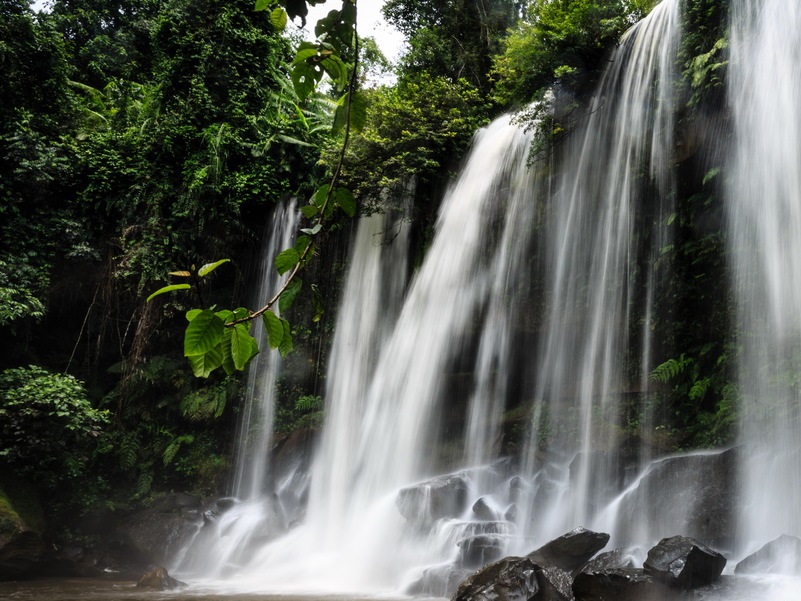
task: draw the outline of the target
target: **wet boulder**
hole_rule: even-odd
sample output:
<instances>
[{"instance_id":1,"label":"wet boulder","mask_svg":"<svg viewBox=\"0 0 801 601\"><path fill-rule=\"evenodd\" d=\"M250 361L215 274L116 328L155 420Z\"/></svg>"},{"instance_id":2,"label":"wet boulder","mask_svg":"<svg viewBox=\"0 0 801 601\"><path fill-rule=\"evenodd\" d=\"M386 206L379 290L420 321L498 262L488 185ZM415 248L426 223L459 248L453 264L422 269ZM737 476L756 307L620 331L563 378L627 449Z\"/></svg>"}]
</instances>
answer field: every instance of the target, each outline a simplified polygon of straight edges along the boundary
<instances>
[{"instance_id":1,"label":"wet boulder","mask_svg":"<svg viewBox=\"0 0 801 601\"><path fill-rule=\"evenodd\" d=\"M687 590L701 587L715 582L720 576L726 564L726 557L690 537L674 536L663 540L650 550L644 565L645 572L657 580L673 586Z\"/></svg>"},{"instance_id":2,"label":"wet boulder","mask_svg":"<svg viewBox=\"0 0 801 601\"><path fill-rule=\"evenodd\" d=\"M766 544L757 551L739 562L735 568L735 574L801 574L801 538L788 535L783 535Z\"/></svg>"},{"instance_id":3,"label":"wet boulder","mask_svg":"<svg viewBox=\"0 0 801 601\"><path fill-rule=\"evenodd\" d=\"M484 521L493 521L497 519L496 513L484 497L480 497L472 506L472 511L476 519Z\"/></svg>"},{"instance_id":4,"label":"wet boulder","mask_svg":"<svg viewBox=\"0 0 801 601\"><path fill-rule=\"evenodd\" d=\"M557 567L573 574L588 562L596 553L605 547L611 535L604 533L598 533L580 527L550 542L529 554L528 557L540 565Z\"/></svg>"},{"instance_id":5,"label":"wet boulder","mask_svg":"<svg viewBox=\"0 0 801 601\"><path fill-rule=\"evenodd\" d=\"M640 569L625 567L587 571L583 571L576 576L572 585L572 590L576 601L671 601L677 600L681 597L682 592L657 581Z\"/></svg>"},{"instance_id":6,"label":"wet boulder","mask_svg":"<svg viewBox=\"0 0 801 601\"><path fill-rule=\"evenodd\" d=\"M165 568L161 567L153 567L146 572L137 582L136 587L156 591L163 591L174 590L187 587L187 584L170 576Z\"/></svg>"},{"instance_id":7,"label":"wet boulder","mask_svg":"<svg viewBox=\"0 0 801 601\"><path fill-rule=\"evenodd\" d=\"M572 590L572 578L570 574L560 568L554 567L541 567L536 573L540 591L536 598L537 601L574 601L574 596Z\"/></svg>"},{"instance_id":8,"label":"wet boulder","mask_svg":"<svg viewBox=\"0 0 801 601\"><path fill-rule=\"evenodd\" d=\"M466 508L469 490L466 476L459 474L453 474L436 478L401 489L396 500L396 504L401 514L408 522L422 526L429 525L442 518L458 518Z\"/></svg>"},{"instance_id":9,"label":"wet boulder","mask_svg":"<svg viewBox=\"0 0 801 601\"><path fill-rule=\"evenodd\" d=\"M581 572L592 573L596 573L609 570L634 568L635 564L629 553L625 549L619 548L598 555L592 559L582 568Z\"/></svg>"},{"instance_id":10,"label":"wet boulder","mask_svg":"<svg viewBox=\"0 0 801 601\"><path fill-rule=\"evenodd\" d=\"M536 596L540 590L537 575L538 566L529 557L506 557L478 571L461 584L452 598L452 601L528 601Z\"/></svg>"}]
</instances>

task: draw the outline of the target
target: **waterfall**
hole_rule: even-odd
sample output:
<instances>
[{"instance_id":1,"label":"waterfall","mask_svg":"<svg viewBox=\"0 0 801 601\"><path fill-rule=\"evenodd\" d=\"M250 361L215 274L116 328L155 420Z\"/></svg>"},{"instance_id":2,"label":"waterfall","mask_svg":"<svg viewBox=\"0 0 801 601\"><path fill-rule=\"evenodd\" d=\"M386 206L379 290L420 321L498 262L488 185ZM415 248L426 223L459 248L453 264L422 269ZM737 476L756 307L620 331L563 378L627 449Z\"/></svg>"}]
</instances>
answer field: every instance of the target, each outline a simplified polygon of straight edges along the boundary
<instances>
[{"instance_id":1,"label":"waterfall","mask_svg":"<svg viewBox=\"0 0 801 601\"><path fill-rule=\"evenodd\" d=\"M670 158L673 141L673 83L676 78L674 62L679 39L679 1L665 0L626 34L603 77L583 128L573 134L561 158L562 172L556 176L544 244L548 311L538 359L534 425L525 455L525 479L534 484L524 519L533 537L550 539L579 525L589 526L597 513L620 489L622 482L620 444L624 404L637 397L638 378L626 374L628 363L648 354L648 349L629 348L633 320L642 319L647 329L654 297L647 290L655 285L650 273L643 273L668 239L667 217L670 213ZM543 450L553 457L545 466L541 460Z\"/></svg>"},{"instance_id":2,"label":"waterfall","mask_svg":"<svg viewBox=\"0 0 801 601\"><path fill-rule=\"evenodd\" d=\"M743 552L749 552L782 534L801 536L801 415L801 390L798 379L801 362L801 124L801 37L801 5L779 0L737 0L732 3L731 59L729 89L735 136L728 183L728 234L737 309L741 406L741 439L747 450L744 468L741 531Z\"/></svg>"},{"instance_id":3,"label":"waterfall","mask_svg":"<svg viewBox=\"0 0 801 601\"><path fill-rule=\"evenodd\" d=\"M192 542L175 561L175 570L220 577L230 572L233 566L238 565L254 544L258 544L265 536L273 536L286 529L287 524L279 503L276 485L273 481L269 462L272 439L276 393L276 382L281 369L281 357L278 351L270 349L264 327L258 322L251 328L261 350L248 367L245 399L237 428L235 464L231 492L235 506L221 516L209 530L200 530ZM294 199L276 206L265 230L261 259L256 275L258 296L253 299L256 304L275 294L284 279L274 268L275 257L284 249L291 247L299 222L300 215Z\"/></svg>"}]
</instances>

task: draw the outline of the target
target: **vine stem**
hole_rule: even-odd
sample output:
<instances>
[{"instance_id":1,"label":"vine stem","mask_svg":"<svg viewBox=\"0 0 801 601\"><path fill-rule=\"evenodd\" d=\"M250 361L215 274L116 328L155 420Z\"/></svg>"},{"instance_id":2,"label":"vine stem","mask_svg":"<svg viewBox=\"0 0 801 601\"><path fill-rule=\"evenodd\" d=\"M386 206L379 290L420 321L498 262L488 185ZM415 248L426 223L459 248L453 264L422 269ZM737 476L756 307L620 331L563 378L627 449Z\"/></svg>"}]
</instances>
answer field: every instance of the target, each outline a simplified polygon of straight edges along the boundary
<instances>
[{"instance_id":1,"label":"vine stem","mask_svg":"<svg viewBox=\"0 0 801 601\"><path fill-rule=\"evenodd\" d=\"M356 90L357 76L359 61L359 40L357 30L357 5L353 1L354 11L353 38L354 60L349 78L347 90L347 98L345 106L345 121L343 142L339 154L337 165L332 175L323 205L319 209L320 217L316 224L322 224L325 219L325 213L341 174L350 137L351 123L351 110L353 97ZM303 267L305 259L316 245L313 237L301 254L298 261L281 287L269 301L258 310L250 312L248 316L225 323L226 327L232 327L237 324L254 320L270 310L286 291L299 272Z\"/></svg>"}]
</instances>

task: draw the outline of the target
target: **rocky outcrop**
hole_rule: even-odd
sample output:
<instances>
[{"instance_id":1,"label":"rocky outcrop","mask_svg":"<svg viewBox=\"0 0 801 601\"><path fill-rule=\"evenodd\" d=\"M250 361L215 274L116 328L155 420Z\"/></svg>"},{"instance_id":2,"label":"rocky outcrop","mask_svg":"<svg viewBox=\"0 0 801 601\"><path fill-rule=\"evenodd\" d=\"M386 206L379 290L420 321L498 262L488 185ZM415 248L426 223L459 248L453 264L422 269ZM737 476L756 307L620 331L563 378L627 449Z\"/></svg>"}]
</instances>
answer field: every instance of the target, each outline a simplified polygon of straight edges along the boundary
<instances>
[{"instance_id":1,"label":"rocky outcrop","mask_svg":"<svg viewBox=\"0 0 801 601\"><path fill-rule=\"evenodd\" d=\"M187 584L170 576L165 568L161 567L153 567L144 574L137 582L136 587L156 591L166 591L179 589L187 587Z\"/></svg>"},{"instance_id":2,"label":"rocky outcrop","mask_svg":"<svg viewBox=\"0 0 801 601\"><path fill-rule=\"evenodd\" d=\"M583 571L576 576L572 586L576 601L672 601L681 598L682 594L678 589L671 588L655 580L641 569L629 568L612 568L596 571Z\"/></svg>"},{"instance_id":3,"label":"rocky outcrop","mask_svg":"<svg viewBox=\"0 0 801 601\"><path fill-rule=\"evenodd\" d=\"M451 601L528 601L534 598L540 590L536 572L540 568L529 557L507 557L480 570L461 584L453 597Z\"/></svg>"},{"instance_id":4,"label":"rocky outcrop","mask_svg":"<svg viewBox=\"0 0 801 601\"><path fill-rule=\"evenodd\" d=\"M687 590L697 588L711 584L719 578L726 564L726 557L689 537L676 536L664 539L649 551L644 567L645 573L659 581L675 587Z\"/></svg>"},{"instance_id":5,"label":"rocky outcrop","mask_svg":"<svg viewBox=\"0 0 801 601\"><path fill-rule=\"evenodd\" d=\"M801 574L801 538L788 535L782 535L762 547L756 552L739 562L735 568L735 574L756 574L760 573L797 575Z\"/></svg>"},{"instance_id":6,"label":"rocky outcrop","mask_svg":"<svg viewBox=\"0 0 801 601\"><path fill-rule=\"evenodd\" d=\"M402 516L410 523L422 526L429 526L439 519L459 517L464 511L467 505L469 488L466 475L460 474L453 474L432 479L400 490L396 500L396 504Z\"/></svg>"},{"instance_id":7,"label":"rocky outcrop","mask_svg":"<svg viewBox=\"0 0 801 601\"><path fill-rule=\"evenodd\" d=\"M529 554L528 557L540 565L557 567L570 573L576 572L602 549L606 546L610 538L610 534L594 532L580 527L550 542Z\"/></svg>"}]
</instances>

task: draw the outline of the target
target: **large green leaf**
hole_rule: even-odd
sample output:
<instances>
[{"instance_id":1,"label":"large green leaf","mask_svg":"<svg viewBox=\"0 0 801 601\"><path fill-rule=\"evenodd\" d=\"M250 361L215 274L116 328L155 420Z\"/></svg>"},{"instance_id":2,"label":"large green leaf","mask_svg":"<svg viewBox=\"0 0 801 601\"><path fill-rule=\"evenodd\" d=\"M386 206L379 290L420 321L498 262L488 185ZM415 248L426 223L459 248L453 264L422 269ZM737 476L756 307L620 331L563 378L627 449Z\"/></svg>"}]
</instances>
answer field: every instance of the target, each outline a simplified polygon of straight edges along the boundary
<instances>
[{"instance_id":1,"label":"large green leaf","mask_svg":"<svg viewBox=\"0 0 801 601\"><path fill-rule=\"evenodd\" d=\"M182 283L184 284L174 284L166 286L156 291L146 298L148 302L155 297L165 293L177 290L189 289L191 288L190 284Z\"/></svg>"},{"instance_id":2,"label":"large green leaf","mask_svg":"<svg viewBox=\"0 0 801 601\"><path fill-rule=\"evenodd\" d=\"M184 339L184 353L187 357L203 355L218 345L223 335L224 329L224 325L222 320L210 310L204 310L197 314L187 327Z\"/></svg>"},{"instance_id":3,"label":"large green leaf","mask_svg":"<svg viewBox=\"0 0 801 601\"><path fill-rule=\"evenodd\" d=\"M222 349L218 346L203 354L187 356L194 374L197 377L207 378L210 373L222 365Z\"/></svg>"},{"instance_id":4,"label":"large green leaf","mask_svg":"<svg viewBox=\"0 0 801 601\"><path fill-rule=\"evenodd\" d=\"M280 275L282 275L293 268L298 264L300 257L298 252L293 248L291 249L287 249L283 251L276 257L275 264L277 270Z\"/></svg>"},{"instance_id":5,"label":"large green leaf","mask_svg":"<svg viewBox=\"0 0 801 601\"><path fill-rule=\"evenodd\" d=\"M350 217L354 217L357 208L355 199L352 193L347 188L341 187L335 191L335 203Z\"/></svg>"},{"instance_id":6,"label":"large green leaf","mask_svg":"<svg viewBox=\"0 0 801 601\"><path fill-rule=\"evenodd\" d=\"M272 311L268 311L263 314L263 323L268 335L268 341L269 345L273 350L279 347L283 338L284 328L280 319Z\"/></svg>"},{"instance_id":7,"label":"large green leaf","mask_svg":"<svg viewBox=\"0 0 801 601\"><path fill-rule=\"evenodd\" d=\"M279 7L272 10L270 14L270 20L273 27L275 31L279 32L283 31L286 27L288 19L286 11L283 8Z\"/></svg>"},{"instance_id":8,"label":"large green leaf","mask_svg":"<svg viewBox=\"0 0 801 601\"><path fill-rule=\"evenodd\" d=\"M225 330L220 346L222 354L222 366L228 376L236 373L236 367L233 358L231 345L233 329L228 326Z\"/></svg>"},{"instance_id":9,"label":"large green leaf","mask_svg":"<svg viewBox=\"0 0 801 601\"><path fill-rule=\"evenodd\" d=\"M258 352L258 346L255 340L249 333L249 328L244 324L237 324L233 329L231 337L231 353L236 369L241 371Z\"/></svg>"},{"instance_id":10,"label":"large green leaf","mask_svg":"<svg viewBox=\"0 0 801 601\"><path fill-rule=\"evenodd\" d=\"M213 263L204 264L198 271L198 277L204 277L216 269L216 268L225 263L230 262L230 259L222 259Z\"/></svg>"},{"instance_id":11,"label":"large green leaf","mask_svg":"<svg viewBox=\"0 0 801 601\"><path fill-rule=\"evenodd\" d=\"M279 352L281 356L285 356L293 350L293 342L290 324L286 319L280 319L283 329L283 335L281 343L278 348Z\"/></svg>"},{"instance_id":12,"label":"large green leaf","mask_svg":"<svg viewBox=\"0 0 801 601\"><path fill-rule=\"evenodd\" d=\"M285 314L289 310L302 287L302 280L296 277L291 281L279 300L279 310L281 314Z\"/></svg>"}]
</instances>

